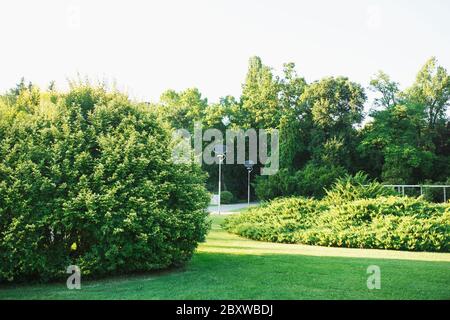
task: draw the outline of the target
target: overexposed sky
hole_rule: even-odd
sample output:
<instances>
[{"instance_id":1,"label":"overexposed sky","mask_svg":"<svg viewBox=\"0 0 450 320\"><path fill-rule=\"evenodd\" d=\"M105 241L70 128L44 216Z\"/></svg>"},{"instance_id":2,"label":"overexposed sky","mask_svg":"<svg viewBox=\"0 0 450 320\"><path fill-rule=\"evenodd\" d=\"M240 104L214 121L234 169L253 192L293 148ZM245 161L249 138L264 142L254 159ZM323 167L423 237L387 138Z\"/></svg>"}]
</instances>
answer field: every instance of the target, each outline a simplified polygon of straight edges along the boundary
<instances>
[{"instance_id":1,"label":"overexposed sky","mask_svg":"<svg viewBox=\"0 0 450 320\"><path fill-rule=\"evenodd\" d=\"M281 72L283 62L296 62L298 73L311 81L327 76L344 75L366 86L374 73L381 69L388 73L404 87L411 84L420 66L431 56L436 56L441 64L450 70L450 1L444 0L417 1L407 0L334 0L304 1L272 0L166 0L162 1L112 0L97 1L93 0L1 0L0 5L0 92L12 87L23 77L45 88L51 80L56 80L58 87L64 88L67 78L75 77L77 72L95 79L114 79L135 98L156 101L164 90L171 88L177 90L196 86L212 102L228 94L239 96L250 56L259 55L264 63Z\"/></svg>"}]
</instances>

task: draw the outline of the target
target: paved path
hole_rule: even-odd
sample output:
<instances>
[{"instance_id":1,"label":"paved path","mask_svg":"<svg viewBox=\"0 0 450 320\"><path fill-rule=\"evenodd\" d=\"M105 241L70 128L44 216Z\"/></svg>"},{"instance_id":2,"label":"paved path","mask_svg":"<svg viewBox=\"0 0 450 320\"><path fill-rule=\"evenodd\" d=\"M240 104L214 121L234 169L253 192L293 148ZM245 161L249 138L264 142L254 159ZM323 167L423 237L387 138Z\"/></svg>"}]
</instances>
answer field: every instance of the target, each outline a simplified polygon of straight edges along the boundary
<instances>
[{"instance_id":1,"label":"paved path","mask_svg":"<svg viewBox=\"0 0 450 320\"><path fill-rule=\"evenodd\" d=\"M238 203L236 204L222 204L221 207L221 214L230 214L235 213L239 210L248 207L248 203ZM211 213L217 213L218 209L218 205L208 206L208 212ZM250 206L255 206L259 205L259 202L252 202L251 201Z\"/></svg>"}]
</instances>

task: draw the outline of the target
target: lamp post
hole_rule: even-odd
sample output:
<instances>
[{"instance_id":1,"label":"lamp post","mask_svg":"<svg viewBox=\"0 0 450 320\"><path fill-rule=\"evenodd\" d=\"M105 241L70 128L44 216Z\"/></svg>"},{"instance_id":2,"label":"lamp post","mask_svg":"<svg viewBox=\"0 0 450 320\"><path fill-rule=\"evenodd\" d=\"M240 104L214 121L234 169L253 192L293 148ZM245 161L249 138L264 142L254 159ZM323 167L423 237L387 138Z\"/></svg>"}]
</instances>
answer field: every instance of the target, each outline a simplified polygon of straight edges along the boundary
<instances>
[{"instance_id":1,"label":"lamp post","mask_svg":"<svg viewBox=\"0 0 450 320\"><path fill-rule=\"evenodd\" d=\"M245 160L244 166L246 167L248 174L247 181L248 179L248 207L250 204L250 173L251 173L253 169L254 163L252 160L247 160L246 162Z\"/></svg>"},{"instance_id":2,"label":"lamp post","mask_svg":"<svg viewBox=\"0 0 450 320\"><path fill-rule=\"evenodd\" d=\"M220 216L221 208L221 164L225 158L226 150L226 146L224 145L217 145L214 147L214 151L219 161L219 166L218 193L218 213Z\"/></svg>"}]
</instances>

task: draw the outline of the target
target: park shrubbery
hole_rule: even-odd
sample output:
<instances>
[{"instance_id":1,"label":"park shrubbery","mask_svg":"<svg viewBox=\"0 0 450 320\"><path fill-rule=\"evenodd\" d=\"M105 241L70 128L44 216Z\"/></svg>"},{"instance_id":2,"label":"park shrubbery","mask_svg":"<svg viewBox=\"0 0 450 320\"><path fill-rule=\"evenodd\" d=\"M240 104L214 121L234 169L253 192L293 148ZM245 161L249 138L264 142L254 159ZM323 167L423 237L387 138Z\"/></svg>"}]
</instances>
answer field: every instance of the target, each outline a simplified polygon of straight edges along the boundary
<instances>
[{"instance_id":1,"label":"park shrubbery","mask_svg":"<svg viewBox=\"0 0 450 320\"><path fill-rule=\"evenodd\" d=\"M327 203L336 205L359 199L372 199L385 196L398 195L392 188L387 188L378 182L370 181L367 174L359 172L355 175L346 175L336 180L332 187L325 191L326 195L324 199Z\"/></svg>"},{"instance_id":2,"label":"park shrubbery","mask_svg":"<svg viewBox=\"0 0 450 320\"><path fill-rule=\"evenodd\" d=\"M314 225L314 221L317 217L317 214L327 209L327 206L318 201L311 199L295 197L284 198L265 203L261 207L248 209L248 211L238 215L233 215L227 218L224 223L224 227L229 231L236 234L256 240L290 243L295 243L294 234L302 230L306 230Z\"/></svg>"},{"instance_id":3,"label":"park shrubbery","mask_svg":"<svg viewBox=\"0 0 450 320\"><path fill-rule=\"evenodd\" d=\"M227 191L222 191L221 194L221 203L224 204L231 204L234 200L234 196L231 192Z\"/></svg>"},{"instance_id":4,"label":"park shrubbery","mask_svg":"<svg viewBox=\"0 0 450 320\"><path fill-rule=\"evenodd\" d=\"M24 108L19 104L21 96L14 102L0 104L0 281L39 279L45 281L63 276L68 265L79 265L83 275L94 276L152 270L181 264L190 258L199 241L203 239L208 228L205 211L209 198L204 186L205 176L196 165L171 163L170 134L154 115L143 107L131 102L123 95L87 85L78 85L66 94L60 94L48 101L28 100Z\"/></svg>"},{"instance_id":5,"label":"park shrubbery","mask_svg":"<svg viewBox=\"0 0 450 320\"><path fill-rule=\"evenodd\" d=\"M374 248L419 251L450 251L450 206L446 204L434 204L421 199L388 195L389 191L382 188L376 183L370 183L366 186L363 175L355 178L346 177L338 181L323 200L319 200L299 198L281 198L265 204L259 208L253 208L243 214L229 217L224 223L224 227L229 231L252 239L275 242L308 244L315 245L360 248ZM364 183L360 185L357 181Z\"/></svg>"},{"instance_id":6,"label":"park shrubbery","mask_svg":"<svg viewBox=\"0 0 450 320\"><path fill-rule=\"evenodd\" d=\"M339 178L345 176L347 172L343 167L327 165L319 165L311 163L301 170L294 172L287 169L282 169L274 175L270 176L261 176L257 178L255 191L259 200L269 200L283 196L297 196L321 198L325 195L325 188L329 187Z\"/></svg>"}]
</instances>

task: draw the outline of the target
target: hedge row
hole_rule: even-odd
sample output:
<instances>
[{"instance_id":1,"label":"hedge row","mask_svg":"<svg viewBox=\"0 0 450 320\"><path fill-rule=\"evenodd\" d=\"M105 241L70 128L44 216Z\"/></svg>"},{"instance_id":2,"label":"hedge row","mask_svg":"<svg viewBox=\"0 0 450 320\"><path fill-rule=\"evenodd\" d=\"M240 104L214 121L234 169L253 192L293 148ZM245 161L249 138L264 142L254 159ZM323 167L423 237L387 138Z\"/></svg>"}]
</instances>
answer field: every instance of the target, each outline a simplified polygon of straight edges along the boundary
<instances>
[{"instance_id":1,"label":"hedge row","mask_svg":"<svg viewBox=\"0 0 450 320\"><path fill-rule=\"evenodd\" d=\"M450 252L450 204L434 204L421 199L393 196L379 196L373 197L368 194L359 199L351 199L334 203L336 194L342 193L342 189L338 188L329 192L330 196L320 201L312 199L298 198L285 198L274 200L258 208L254 208L242 214L231 216L225 220L224 227L231 232L251 239L274 242L308 244L313 245L358 248L373 248L418 251L435 251ZM363 187L353 185L351 189L354 195L363 193ZM374 184L365 190L375 190L375 194L385 192Z\"/></svg>"}]
</instances>

